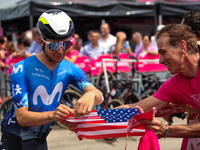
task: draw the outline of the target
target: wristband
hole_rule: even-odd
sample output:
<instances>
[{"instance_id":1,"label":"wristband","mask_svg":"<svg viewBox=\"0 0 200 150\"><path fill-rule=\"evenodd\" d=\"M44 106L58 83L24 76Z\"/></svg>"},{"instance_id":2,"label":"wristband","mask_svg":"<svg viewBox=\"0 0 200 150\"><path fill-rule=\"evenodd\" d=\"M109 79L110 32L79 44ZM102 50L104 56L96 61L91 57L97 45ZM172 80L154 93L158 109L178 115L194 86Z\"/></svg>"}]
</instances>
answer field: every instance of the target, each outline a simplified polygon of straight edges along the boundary
<instances>
[{"instance_id":1,"label":"wristband","mask_svg":"<svg viewBox=\"0 0 200 150\"><path fill-rule=\"evenodd\" d=\"M165 139L167 137L168 133L168 125L166 125L166 130Z\"/></svg>"}]
</instances>

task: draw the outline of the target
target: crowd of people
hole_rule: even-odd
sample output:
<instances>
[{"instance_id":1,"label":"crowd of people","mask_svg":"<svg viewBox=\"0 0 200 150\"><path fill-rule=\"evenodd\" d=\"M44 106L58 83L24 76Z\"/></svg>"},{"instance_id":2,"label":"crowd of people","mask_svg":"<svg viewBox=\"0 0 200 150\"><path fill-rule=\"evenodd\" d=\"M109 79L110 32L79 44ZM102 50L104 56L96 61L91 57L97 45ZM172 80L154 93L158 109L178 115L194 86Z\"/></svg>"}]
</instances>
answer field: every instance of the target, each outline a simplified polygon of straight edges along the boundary
<instances>
[{"instance_id":1,"label":"crowd of people","mask_svg":"<svg viewBox=\"0 0 200 150\"><path fill-rule=\"evenodd\" d=\"M143 35L139 32L133 33L132 38L132 42L136 45L134 49L131 49L126 33L122 31L117 31L116 35L112 35L110 25L107 23L102 23L99 30L96 29L88 31L87 36L87 41L83 41L79 34L75 33L73 36L72 46L70 48L65 58L68 61L75 63L78 57L82 55L86 56L90 59L94 57L98 57L102 55L111 54L116 54L123 53L127 54L134 53L138 58L141 53L147 53L153 55L157 55L158 51L155 42L151 42L151 36L147 34ZM35 26L31 31L31 39L30 36L30 30L26 31L22 34L17 36L15 41L8 41L6 36L0 36L0 59L1 63L0 66L2 70L12 69L13 65L14 64L10 64L13 57L17 57L26 58L32 55L34 55L42 51L42 47L38 40L39 34ZM9 46L12 42L12 51ZM9 76L10 75L7 70L6 72Z\"/></svg>"},{"instance_id":2,"label":"crowd of people","mask_svg":"<svg viewBox=\"0 0 200 150\"><path fill-rule=\"evenodd\" d=\"M154 39L148 35L143 35L138 32L133 33L132 39L136 46L134 50L131 49L126 39L126 33L122 31L118 31L115 36L111 35L109 24L105 23L100 26L100 30L92 30L88 32L88 41L83 42L77 33L75 35L73 22L67 14L59 10L50 10L43 13L39 18L37 23L37 27L32 30L32 43L25 36L18 38L18 44L7 40L5 36L0 38L0 43L1 67L5 70L10 67L8 64L10 58L17 57L28 58L18 63L13 67L17 68L11 76L12 94L14 107L6 115L1 125L2 136L0 148L8 150L28 149L47 150L47 145L46 138L52 128L54 121L58 121L70 114L73 114L75 118L82 116L91 112L93 106L101 103L104 99L101 92L91 83L90 83L81 69L73 64L79 55L85 55L90 59L93 57L98 57L103 54L135 53L138 59L142 53L147 53L151 55L160 55L159 62L168 68L169 72L174 76L165 82L155 94L137 103L119 106L124 108L141 107L145 112L155 107L159 110L169 105L176 108L182 109L182 111L190 112L196 115L200 114L200 110L199 95L200 91L198 86L200 73L199 66L199 52L198 43L200 35L200 13L193 12L189 12L184 15L181 24L170 24L165 26L159 27L156 35L157 47L153 46ZM199 122L187 125L165 125L157 119L151 120L142 120L141 123L145 123L146 127L154 131L159 138L166 137L175 137L194 138L199 137ZM77 102L75 108L72 109L65 105L59 103L60 98L62 97L69 83L73 84L81 90L84 94ZM74 130L78 124L70 123L66 123L70 130ZM53 22L59 22L59 26Z\"/></svg>"}]
</instances>

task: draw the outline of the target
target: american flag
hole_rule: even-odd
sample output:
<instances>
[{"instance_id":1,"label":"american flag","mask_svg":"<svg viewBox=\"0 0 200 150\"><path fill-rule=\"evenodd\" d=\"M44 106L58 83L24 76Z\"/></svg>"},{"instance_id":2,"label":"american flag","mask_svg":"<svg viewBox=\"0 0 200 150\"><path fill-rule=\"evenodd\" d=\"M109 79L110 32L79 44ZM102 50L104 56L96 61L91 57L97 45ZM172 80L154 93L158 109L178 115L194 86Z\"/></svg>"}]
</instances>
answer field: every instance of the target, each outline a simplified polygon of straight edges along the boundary
<instances>
[{"instance_id":1,"label":"american flag","mask_svg":"<svg viewBox=\"0 0 200 150\"><path fill-rule=\"evenodd\" d=\"M95 110L90 113L90 114L82 116L83 117L74 118L72 114L61 120L61 122L73 122L78 124L76 130L75 128L75 132L80 141L84 138L91 139L111 138L116 137L126 137L128 132L129 137L130 136L140 136L144 135L145 130L145 126L141 124L136 128L132 129L133 127L132 125L129 129L131 128L131 131L127 131L128 124L131 119L134 120L133 116L137 116L135 119L140 120L138 116L138 115L149 116L144 114L142 110L142 109L138 107L139 108L125 108L111 109ZM143 119L149 119L149 117L143 117ZM153 116L154 115L150 114L150 115L152 120Z\"/></svg>"}]
</instances>

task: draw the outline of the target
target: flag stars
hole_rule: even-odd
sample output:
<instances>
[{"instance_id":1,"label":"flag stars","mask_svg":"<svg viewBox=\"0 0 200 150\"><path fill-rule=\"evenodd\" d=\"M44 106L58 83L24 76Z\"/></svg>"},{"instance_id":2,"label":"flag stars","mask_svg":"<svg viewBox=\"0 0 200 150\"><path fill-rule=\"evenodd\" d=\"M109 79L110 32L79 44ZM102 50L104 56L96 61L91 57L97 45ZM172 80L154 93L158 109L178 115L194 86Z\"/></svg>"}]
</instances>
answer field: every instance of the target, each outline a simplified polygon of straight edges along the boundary
<instances>
[{"instance_id":1,"label":"flag stars","mask_svg":"<svg viewBox=\"0 0 200 150\"><path fill-rule=\"evenodd\" d=\"M112 123L117 122L126 122L130 120L132 116L136 115L136 114L140 113L139 109L127 108L119 108L117 109L111 109L97 110L98 115L106 121L104 122L110 122L108 123L114 122ZM135 111L137 112L134 112Z\"/></svg>"}]
</instances>

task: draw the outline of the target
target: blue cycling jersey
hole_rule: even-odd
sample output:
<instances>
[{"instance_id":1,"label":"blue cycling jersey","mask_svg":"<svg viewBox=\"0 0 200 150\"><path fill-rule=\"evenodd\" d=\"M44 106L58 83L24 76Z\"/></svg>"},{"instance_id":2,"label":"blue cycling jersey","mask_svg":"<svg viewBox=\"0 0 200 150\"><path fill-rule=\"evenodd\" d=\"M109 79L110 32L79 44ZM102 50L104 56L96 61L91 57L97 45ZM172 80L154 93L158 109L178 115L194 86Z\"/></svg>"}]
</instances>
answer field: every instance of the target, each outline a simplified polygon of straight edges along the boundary
<instances>
[{"instance_id":1,"label":"blue cycling jersey","mask_svg":"<svg viewBox=\"0 0 200 150\"><path fill-rule=\"evenodd\" d=\"M1 128L2 132L7 132L12 133L19 136L24 140L35 138L40 138L44 140L53 127L54 122L51 122L45 125L32 127L21 127L18 123L16 119L15 112L14 110L22 107L28 107L28 110L31 111L38 112L53 111L57 108L62 97L69 84L72 84L79 88L84 93L84 88L89 85L92 85L87 79L84 73L80 68L69 62L63 59L53 71L49 70L46 66L39 61L36 56L32 56L28 58L21 61L14 66L12 71L11 78L11 85L13 101L14 107L6 115L2 123Z\"/></svg>"}]
</instances>

